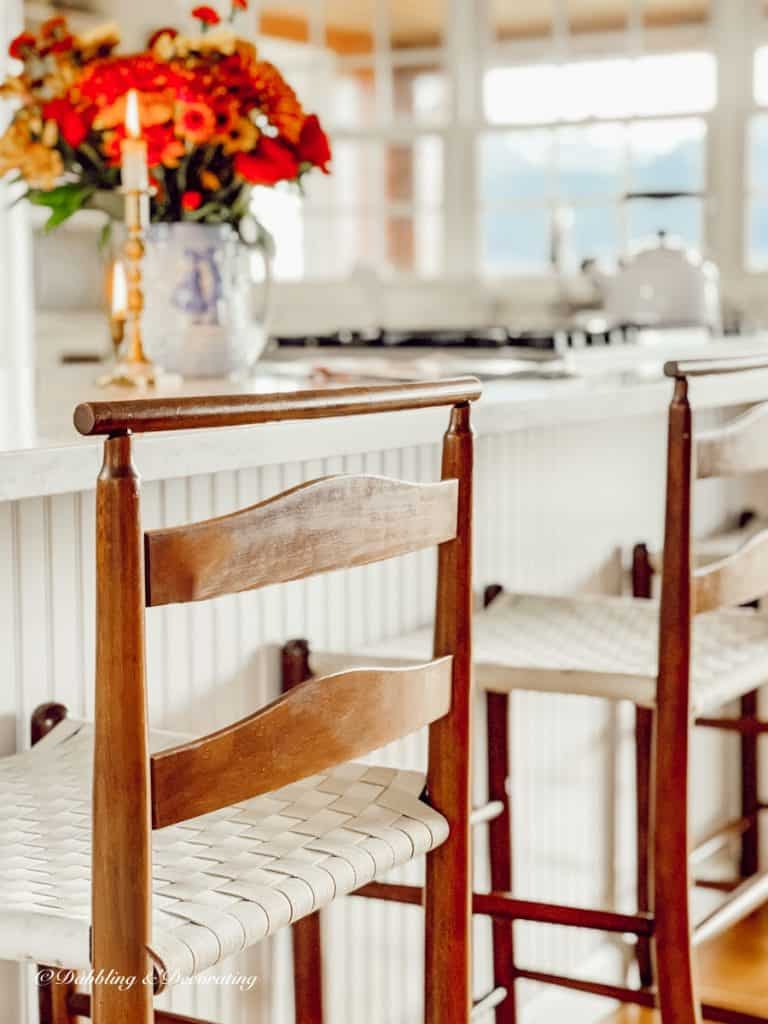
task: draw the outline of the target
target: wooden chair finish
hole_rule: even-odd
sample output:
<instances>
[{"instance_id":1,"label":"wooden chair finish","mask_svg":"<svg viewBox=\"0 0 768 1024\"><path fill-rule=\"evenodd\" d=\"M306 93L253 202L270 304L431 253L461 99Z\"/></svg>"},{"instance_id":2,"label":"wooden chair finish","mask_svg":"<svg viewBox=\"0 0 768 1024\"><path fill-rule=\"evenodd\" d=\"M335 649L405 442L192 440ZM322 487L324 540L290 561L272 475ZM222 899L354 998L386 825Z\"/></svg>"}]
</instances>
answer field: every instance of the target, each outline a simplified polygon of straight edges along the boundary
<instances>
[{"instance_id":1,"label":"wooden chair finish","mask_svg":"<svg viewBox=\"0 0 768 1024\"><path fill-rule=\"evenodd\" d=\"M725 835L744 835L740 861L744 882L723 887L727 894L721 905L694 929L689 908L691 865L723 840L718 829L691 855L688 832L689 746L692 722L691 665L692 623L698 613L753 601L768 592L767 531L759 534L744 548L710 566L694 567L691 546L692 487L697 478L737 475L768 467L768 402L720 431L704 434L700 447L694 441L688 389L688 377L768 369L768 360L727 360L668 364L664 371L675 381L669 417L666 516L655 708L637 707L638 829L640 837L637 910L633 915L517 899L512 894L511 808L507 790L509 771L508 693L487 692L489 797L503 809L491 826L491 893L473 893L473 913L492 917L495 985L511 995L495 1007L496 1024L515 1024L519 1017L514 992L518 978L601 995L639 1009L659 1007L663 1024L700 1024L701 1018L733 1024L756 1024L768 1018L703 1001L696 982L694 950L706 942L710 947L727 929L768 899L768 873L757 872L757 815L762 806L757 796L756 739L768 726L756 718L756 693L742 697L739 719L699 717L698 725L736 731L746 743L742 747L742 818L726 827ZM641 987L579 979L520 967L514 960L512 924L516 919L636 935ZM417 904L423 897L417 886L373 884L356 895ZM647 554L637 549L633 562L633 583L636 596L650 597L652 572ZM502 590L495 586L486 590L486 605ZM307 972L307 963L298 965L298 972Z\"/></svg>"},{"instance_id":2,"label":"wooden chair finish","mask_svg":"<svg viewBox=\"0 0 768 1024\"><path fill-rule=\"evenodd\" d=\"M480 395L476 379L260 396L94 403L78 407L74 422L84 435L105 435L104 462L97 484L97 668L93 808L92 952L93 971L151 978L151 834L156 829L270 790L366 752L422 726L429 725L428 793L430 801L450 823L450 838L428 858L425 904L426 930L426 1021L430 1024L466 1024L470 1011L469 796L470 728L472 449L469 403ZM434 544L439 545L434 661L411 670L359 671L302 683L263 710L221 731L152 756L148 752L144 642L144 609L154 604L192 600L382 559ZM330 478L303 486L244 512L205 523L141 535L139 479L132 464L131 433L385 412L450 405L450 424L444 440L441 484L413 485L366 477ZM153 985L138 984L125 989L95 981L91 1000L68 993L48 999L51 1024L63 1024L75 1010L90 1013L96 1024L151 1024Z\"/></svg>"}]
</instances>

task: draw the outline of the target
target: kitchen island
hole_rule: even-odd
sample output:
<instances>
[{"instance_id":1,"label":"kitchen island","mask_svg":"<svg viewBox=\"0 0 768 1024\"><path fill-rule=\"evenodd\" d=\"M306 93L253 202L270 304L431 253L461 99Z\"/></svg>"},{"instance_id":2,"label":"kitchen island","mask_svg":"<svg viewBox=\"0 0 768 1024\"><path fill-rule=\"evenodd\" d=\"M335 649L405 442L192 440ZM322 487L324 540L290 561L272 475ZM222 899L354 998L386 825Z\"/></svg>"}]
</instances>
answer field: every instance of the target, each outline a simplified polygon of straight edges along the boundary
<instances>
[{"instance_id":1,"label":"kitchen island","mask_svg":"<svg viewBox=\"0 0 768 1024\"><path fill-rule=\"evenodd\" d=\"M563 377L490 380L473 418L477 436L476 581L542 591L621 591L625 586L624 555L634 541L660 542L663 512L666 406L672 389L660 370L667 357L758 353L768 349L768 338L706 341L682 334L672 337L650 335L640 345L573 353ZM56 699L81 716L93 712L94 486L100 460L100 442L78 437L70 421L76 403L107 396L94 386L94 365L0 372L0 642L7 674L0 701L0 743L4 753L26 744L29 715L37 703ZM429 621L433 598L434 554L428 551L388 563L190 606L153 609L148 616L148 675L152 724L196 733L227 723L269 700L278 689L277 644L302 635L321 647L357 648ZM516 878L521 894L569 903L626 905L632 891L632 776L627 767L630 709L573 698L520 695L514 700L514 801L518 825ZM439 471L439 443L447 418L443 409L401 415L137 437L134 458L144 483L143 512L148 529L221 514L313 477L342 471L380 473L415 480L435 478ZM336 948L328 978L329 1023L407 1024L419 1018L419 910L348 899L328 912L328 938ZM288 1022L291 1004L285 940L258 949L229 968L259 978L247 991L213 984L182 988L170 997L173 1008L212 1020ZM736 805L737 781L722 738L709 736L698 747L708 798L696 805L697 825L704 829ZM601 952L598 938L521 928L522 962L572 971ZM693 382L692 402L706 424L768 394L768 373ZM758 477L748 487L712 482L702 484L695 522L702 533L718 527L745 505L759 506L762 480ZM178 393L195 394L250 389L266 391L304 386L302 365L264 362L249 384L190 382ZM0 1022L25 1020L24 972L2 964ZM410 739L385 753L401 764L418 763L422 746ZM368 950L387 950L387 969L374 972ZM478 973L478 990L486 989L487 964ZM485 951L485 925L480 925L478 951Z\"/></svg>"}]
</instances>

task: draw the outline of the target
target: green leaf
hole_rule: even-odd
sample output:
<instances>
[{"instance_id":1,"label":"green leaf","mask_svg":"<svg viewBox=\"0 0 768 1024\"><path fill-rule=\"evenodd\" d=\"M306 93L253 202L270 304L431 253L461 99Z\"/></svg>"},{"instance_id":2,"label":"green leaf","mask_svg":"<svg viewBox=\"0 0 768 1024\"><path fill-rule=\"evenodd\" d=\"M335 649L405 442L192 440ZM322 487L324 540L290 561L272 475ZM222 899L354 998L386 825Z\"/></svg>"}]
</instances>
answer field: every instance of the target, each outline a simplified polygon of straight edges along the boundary
<instances>
[{"instance_id":1,"label":"green leaf","mask_svg":"<svg viewBox=\"0 0 768 1024\"><path fill-rule=\"evenodd\" d=\"M112 234L113 224L112 219L107 219L101 228L98 239L98 251L103 252L106 250L110 242Z\"/></svg>"},{"instance_id":2,"label":"green leaf","mask_svg":"<svg viewBox=\"0 0 768 1024\"><path fill-rule=\"evenodd\" d=\"M210 219L215 218L218 211L218 204L215 202L209 202L192 211L185 211L184 218L186 220L197 222L203 221L216 222Z\"/></svg>"},{"instance_id":3,"label":"green leaf","mask_svg":"<svg viewBox=\"0 0 768 1024\"><path fill-rule=\"evenodd\" d=\"M31 190L28 195L29 201L35 205L49 208L51 212L43 230L49 232L67 220L75 213L82 209L96 190L94 186L86 186L72 183L59 186L49 191L37 190Z\"/></svg>"}]
</instances>

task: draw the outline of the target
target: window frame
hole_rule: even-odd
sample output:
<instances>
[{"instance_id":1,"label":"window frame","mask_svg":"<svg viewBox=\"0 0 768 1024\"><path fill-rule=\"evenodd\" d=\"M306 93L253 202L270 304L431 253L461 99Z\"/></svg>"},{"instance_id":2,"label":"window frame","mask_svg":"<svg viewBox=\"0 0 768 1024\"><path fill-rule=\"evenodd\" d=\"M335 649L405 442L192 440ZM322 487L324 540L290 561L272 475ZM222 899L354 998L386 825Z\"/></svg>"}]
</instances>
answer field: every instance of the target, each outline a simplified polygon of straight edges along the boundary
<instances>
[{"instance_id":1,"label":"window frame","mask_svg":"<svg viewBox=\"0 0 768 1024\"><path fill-rule=\"evenodd\" d=\"M478 141L485 132L510 129L486 122L482 93L484 73L492 67L703 50L715 56L718 102L709 113L691 112L689 116L704 119L707 129L704 183L707 194L702 232L703 251L716 260L724 276L763 276L747 267L746 234L749 199L747 133L751 116L768 108L756 107L752 87L752 71L755 49L768 43L768 19L759 8L758 0L710 0L710 16L706 22L660 28L642 26L643 0L630 0L626 28L596 33L568 34L566 0L552 0L555 17L553 33L540 39L499 40L494 37L489 0L443 0L446 21L441 46L395 51L389 47L389 29L384 0L378 0L374 50L370 57L380 82L387 82L394 67L431 62L444 69L447 85L445 120L441 123L393 117L386 85L377 85L377 121L362 128L329 126L335 139L350 141L372 138L384 145L411 142L428 133L443 139L442 279L481 278L481 201L477 163ZM324 44L323 0L305 0L306 8L312 11L310 42ZM396 272L392 277L412 284L422 280L419 274ZM380 269L384 251L382 243L368 262ZM610 119L625 123L657 119L653 116ZM547 129L585 124L579 120L545 125ZM504 275L514 281L526 275ZM549 272L534 275L543 281Z\"/></svg>"}]
</instances>

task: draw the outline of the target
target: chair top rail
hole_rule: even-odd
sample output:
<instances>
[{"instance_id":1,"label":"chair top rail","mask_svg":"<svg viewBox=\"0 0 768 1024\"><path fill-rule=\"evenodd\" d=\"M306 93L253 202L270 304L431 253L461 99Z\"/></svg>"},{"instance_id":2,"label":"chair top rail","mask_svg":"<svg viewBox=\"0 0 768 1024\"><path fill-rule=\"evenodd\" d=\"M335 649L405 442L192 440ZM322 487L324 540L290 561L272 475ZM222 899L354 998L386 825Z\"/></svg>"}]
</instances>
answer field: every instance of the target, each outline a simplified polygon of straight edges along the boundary
<instances>
[{"instance_id":1,"label":"chair top rail","mask_svg":"<svg viewBox=\"0 0 768 1024\"><path fill-rule=\"evenodd\" d=\"M701 376L709 376L757 370L768 370L768 355L757 354L753 355L704 359L677 360L665 362L664 371L666 376L678 379Z\"/></svg>"},{"instance_id":2,"label":"chair top rail","mask_svg":"<svg viewBox=\"0 0 768 1024\"><path fill-rule=\"evenodd\" d=\"M481 393L481 384L475 377L413 382L395 382L384 385L303 390L285 393L184 397L171 396L136 400L82 402L75 410L74 423L77 430L86 436L259 424L274 421L313 419L388 412L459 404L477 400Z\"/></svg>"}]
</instances>

